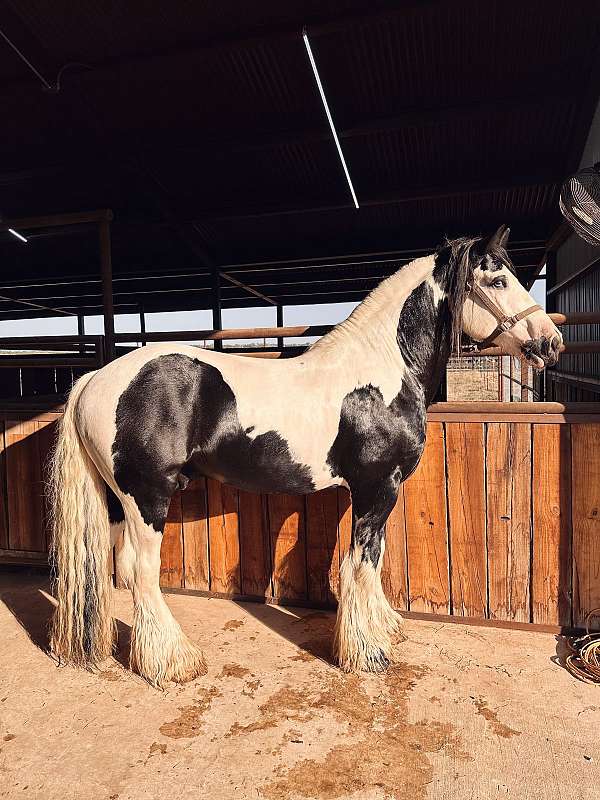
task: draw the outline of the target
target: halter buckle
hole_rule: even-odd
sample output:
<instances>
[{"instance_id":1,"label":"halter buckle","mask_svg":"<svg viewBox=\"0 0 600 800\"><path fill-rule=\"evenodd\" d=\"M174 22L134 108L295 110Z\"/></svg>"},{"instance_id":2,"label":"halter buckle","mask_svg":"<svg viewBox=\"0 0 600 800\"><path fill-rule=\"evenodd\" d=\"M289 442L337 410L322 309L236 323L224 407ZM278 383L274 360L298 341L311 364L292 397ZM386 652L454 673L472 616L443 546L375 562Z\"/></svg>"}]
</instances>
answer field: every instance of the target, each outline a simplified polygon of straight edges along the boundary
<instances>
[{"instance_id":1,"label":"halter buckle","mask_svg":"<svg viewBox=\"0 0 600 800\"><path fill-rule=\"evenodd\" d=\"M513 317L509 317L498 324L497 328L502 332L506 332L510 330L516 323Z\"/></svg>"}]
</instances>

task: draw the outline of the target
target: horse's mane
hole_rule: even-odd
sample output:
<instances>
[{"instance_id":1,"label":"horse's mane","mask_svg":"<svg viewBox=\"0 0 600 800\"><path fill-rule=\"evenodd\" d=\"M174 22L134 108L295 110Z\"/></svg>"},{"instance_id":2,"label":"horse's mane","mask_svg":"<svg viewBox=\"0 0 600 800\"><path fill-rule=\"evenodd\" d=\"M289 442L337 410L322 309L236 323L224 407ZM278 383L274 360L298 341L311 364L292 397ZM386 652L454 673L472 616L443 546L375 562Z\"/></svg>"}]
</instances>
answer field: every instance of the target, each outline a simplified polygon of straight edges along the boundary
<instances>
[{"instance_id":1,"label":"horse's mane","mask_svg":"<svg viewBox=\"0 0 600 800\"><path fill-rule=\"evenodd\" d=\"M334 329L310 346L310 350L326 348L336 343L340 337L348 334L357 335L370 315L394 303L397 290L398 280L402 280L408 268L420 261L434 259L433 274L442 287L447 297L451 323L450 340L452 349L459 353L462 334L462 321L463 307L468 295L474 269L484 255L489 256L492 261L506 266L515 272L505 249L493 243L485 254L475 246L483 241L483 237L461 237L452 240L448 239L432 254L412 261L384 280L357 306L347 319L337 325ZM362 336L369 335L370 328L366 327L362 332Z\"/></svg>"},{"instance_id":2,"label":"horse's mane","mask_svg":"<svg viewBox=\"0 0 600 800\"><path fill-rule=\"evenodd\" d=\"M451 314L451 331L450 338L452 351L459 354L461 345L463 312L463 307L469 293L474 270L482 257L482 253L474 248L484 237L461 237L451 240L447 239L437 251L438 256L448 251L448 268L446 272L445 289ZM505 249L495 244L484 253L494 262L502 264L514 272L514 268Z\"/></svg>"}]
</instances>

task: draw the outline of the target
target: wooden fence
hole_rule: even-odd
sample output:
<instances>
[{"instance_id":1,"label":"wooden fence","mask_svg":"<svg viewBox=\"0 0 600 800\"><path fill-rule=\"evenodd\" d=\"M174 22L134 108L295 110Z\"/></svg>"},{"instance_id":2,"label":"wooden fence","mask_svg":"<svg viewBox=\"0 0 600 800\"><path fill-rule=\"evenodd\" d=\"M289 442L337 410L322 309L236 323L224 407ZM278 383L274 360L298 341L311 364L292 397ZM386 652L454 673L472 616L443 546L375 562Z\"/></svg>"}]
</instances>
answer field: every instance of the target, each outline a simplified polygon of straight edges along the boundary
<instances>
[{"instance_id":1,"label":"wooden fence","mask_svg":"<svg viewBox=\"0 0 600 800\"><path fill-rule=\"evenodd\" d=\"M442 403L430 407L427 447L419 468L405 484L388 523L383 578L386 594L397 608L417 612L558 626L583 625L588 612L600 605L600 407L596 404L561 404ZM254 495L208 480L199 480L173 498L163 541L161 579L164 588L316 606L334 605L341 558L351 542L351 510L346 489L331 489L308 496ZM0 558L5 561L33 562L45 560L47 547L42 466L52 441L57 412L7 411L1 412L0 467L2 474L0 512Z\"/></svg>"}]
</instances>

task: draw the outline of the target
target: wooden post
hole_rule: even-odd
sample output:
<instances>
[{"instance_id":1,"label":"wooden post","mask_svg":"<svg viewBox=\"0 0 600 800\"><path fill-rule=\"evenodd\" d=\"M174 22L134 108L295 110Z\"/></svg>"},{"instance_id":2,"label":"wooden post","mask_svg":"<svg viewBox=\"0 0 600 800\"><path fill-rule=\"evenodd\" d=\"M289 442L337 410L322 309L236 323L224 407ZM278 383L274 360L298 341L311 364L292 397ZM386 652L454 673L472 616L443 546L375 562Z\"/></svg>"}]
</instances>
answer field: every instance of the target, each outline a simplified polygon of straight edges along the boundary
<instances>
[{"instance_id":1,"label":"wooden post","mask_svg":"<svg viewBox=\"0 0 600 800\"><path fill-rule=\"evenodd\" d=\"M222 330L221 297L221 291L219 271L216 268L212 270L212 285L213 289L212 302L212 310L213 330ZM223 350L223 344L222 340L215 340L214 345L214 350Z\"/></svg>"},{"instance_id":2,"label":"wooden post","mask_svg":"<svg viewBox=\"0 0 600 800\"><path fill-rule=\"evenodd\" d=\"M114 308L112 278L112 267L110 225L109 221L103 221L99 223L99 235L102 289L103 314L104 318L105 356L106 362L113 360L115 356L114 327Z\"/></svg>"},{"instance_id":3,"label":"wooden post","mask_svg":"<svg viewBox=\"0 0 600 800\"><path fill-rule=\"evenodd\" d=\"M498 401L501 402L503 401L503 389L502 366L502 356L496 357L497 369L498 391Z\"/></svg>"},{"instance_id":4,"label":"wooden post","mask_svg":"<svg viewBox=\"0 0 600 800\"><path fill-rule=\"evenodd\" d=\"M145 318L144 305L140 304L139 312L140 322L140 332L145 335L146 332ZM141 339L142 346L146 346L146 341Z\"/></svg>"},{"instance_id":5,"label":"wooden post","mask_svg":"<svg viewBox=\"0 0 600 800\"><path fill-rule=\"evenodd\" d=\"M281 304L277 304L276 309L276 327L284 327L284 318L283 307ZM277 346L280 351L283 351L284 347L284 342L283 337L277 337Z\"/></svg>"},{"instance_id":6,"label":"wooden post","mask_svg":"<svg viewBox=\"0 0 600 800\"><path fill-rule=\"evenodd\" d=\"M520 366L520 398L521 402L526 402L530 400L529 395L528 382L529 384L529 374L530 368L526 362L522 362Z\"/></svg>"}]
</instances>

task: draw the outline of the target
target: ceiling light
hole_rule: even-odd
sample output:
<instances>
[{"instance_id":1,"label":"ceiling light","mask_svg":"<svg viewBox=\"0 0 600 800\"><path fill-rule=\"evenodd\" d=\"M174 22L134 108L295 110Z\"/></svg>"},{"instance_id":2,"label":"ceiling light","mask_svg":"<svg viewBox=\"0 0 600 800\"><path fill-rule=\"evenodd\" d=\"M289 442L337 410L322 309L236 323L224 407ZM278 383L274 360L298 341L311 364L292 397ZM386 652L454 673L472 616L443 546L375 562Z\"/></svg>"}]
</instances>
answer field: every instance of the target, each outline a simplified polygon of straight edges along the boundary
<instances>
[{"instance_id":1,"label":"ceiling light","mask_svg":"<svg viewBox=\"0 0 600 800\"><path fill-rule=\"evenodd\" d=\"M28 239L15 230L11 228L8 228L8 231L14 236L23 242L27 243Z\"/></svg>"},{"instance_id":2,"label":"ceiling light","mask_svg":"<svg viewBox=\"0 0 600 800\"><path fill-rule=\"evenodd\" d=\"M332 133L353 200L356 209L358 209L359 205L342 149L339 140L328 104L318 71L314 58L306 29L304 29L302 35L312 69Z\"/></svg>"}]
</instances>

